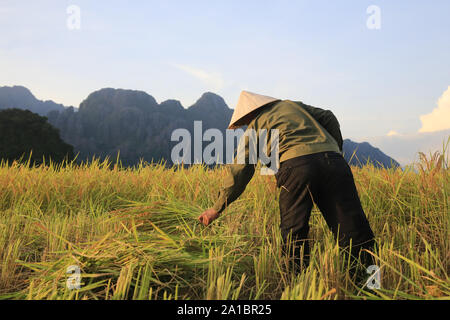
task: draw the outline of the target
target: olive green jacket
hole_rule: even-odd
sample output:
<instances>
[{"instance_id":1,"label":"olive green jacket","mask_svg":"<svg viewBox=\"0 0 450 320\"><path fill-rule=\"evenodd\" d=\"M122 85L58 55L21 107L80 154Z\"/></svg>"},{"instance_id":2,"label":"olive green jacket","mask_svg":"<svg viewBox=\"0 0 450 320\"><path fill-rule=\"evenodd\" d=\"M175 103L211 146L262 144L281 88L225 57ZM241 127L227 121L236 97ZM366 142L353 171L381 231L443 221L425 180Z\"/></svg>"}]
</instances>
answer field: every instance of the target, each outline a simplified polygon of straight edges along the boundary
<instances>
[{"instance_id":1,"label":"olive green jacket","mask_svg":"<svg viewBox=\"0 0 450 320\"><path fill-rule=\"evenodd\" d=\"M327 151L333 151L342 153L342 148L343 142L339 122L331 111L313 107L302 103L288 100L283 100L267 107L263 107L259 113L249 124L246 132L252 129L257 132L261 129L266 129L268 133L267 138L267 150L271 150L269 130L278 129L279 139L278 147L279 149L279 161L282 162L292 158L304 155ZM241 139L244 139L246 162L238 165L235 156L234 163L229 165L230 172L224 182L224 186L220 189L218 198L213 208L219 212L221 212L229 205L241 195L254 173L256 164L252 164L248 161L249 153L249 144L244 133Z\"/></svg>"}]
</instances>

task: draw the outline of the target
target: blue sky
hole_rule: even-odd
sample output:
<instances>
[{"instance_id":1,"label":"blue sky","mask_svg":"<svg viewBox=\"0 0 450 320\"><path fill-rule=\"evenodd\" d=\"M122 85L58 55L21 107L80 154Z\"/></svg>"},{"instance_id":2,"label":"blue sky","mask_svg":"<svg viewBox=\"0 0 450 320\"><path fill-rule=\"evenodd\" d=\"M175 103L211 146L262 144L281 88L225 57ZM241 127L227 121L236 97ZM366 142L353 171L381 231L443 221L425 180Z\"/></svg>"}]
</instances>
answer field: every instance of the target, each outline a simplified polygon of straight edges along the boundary
<instances>
[{"instance_id":1,"label":"blue sky","mask_svg":"<svg viewBox=\"0 0 450 320\"><path fill-rule=\"evenodd\" d=\"M420 1L409 0L385 1L319 1L108 1L45 1L0 0L0 85L25 85L40 99L50 99L63 104L77 106L92 91L107 87L143 90L155 97L159 102L169 99L178 99L187 108L206 91L218 93L233 108L242 89L280 98L300 100L312 105L333 110L340 121L344 137L357 141L369 141L402 163L411 160L416 151L437 148L450 133L450 104L446 91L450 97L450 2L446 0ZM80 30L70 30L67 26L67 7L74 4L80 8ZM375 4L380 10L380 30L369 29L366 24L371 15L366 9ZM418 132L425 127L430 132ZM399 153L407 145L412 146Z\"/></svg>"}]
</instances>

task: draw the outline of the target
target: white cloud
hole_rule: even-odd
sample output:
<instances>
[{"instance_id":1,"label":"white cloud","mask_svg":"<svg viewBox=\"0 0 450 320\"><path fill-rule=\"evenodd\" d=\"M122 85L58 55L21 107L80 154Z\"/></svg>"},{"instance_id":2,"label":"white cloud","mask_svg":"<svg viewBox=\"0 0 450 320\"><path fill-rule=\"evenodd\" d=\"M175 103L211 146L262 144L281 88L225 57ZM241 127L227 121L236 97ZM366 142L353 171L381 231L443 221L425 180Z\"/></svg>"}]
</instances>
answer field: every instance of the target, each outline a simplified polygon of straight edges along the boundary
<instances>
[{"instance_id":1,"label":"white cloud","mask_svg":"<svg viewBox=\"0 0 450 320\"><path fill-rule=\"evenodd\" d=\"M425 115L419 116L422 123L422 127L419 131L420 133L427 132L434 132L443 130L450 129L450 85L447 89L439 99L437 104L437 108L433 109L431 113Z\"/></svg>"},{"instance_id":2,"label":"white cloud","mask_svg":"<svg viewBox=\"0 0 450 320\"><path fill-rule=\"evenodd\" d=\"M387 133L387 136L396 136L400 135L397 131L391 130Z\"/></svg>"},{"instance_id":3,"label":"white cloud","mask_svg":"<svg viewBox=\"0 0 450 320\"><path fill-rule=\"evenodd\" d=\"M224 87L225 83L221 74L217 72L209 72L201 69L186 65L173 64L171 65L179 69L200 80L210 88L215 91L219 91Z\"/></svg>"},{"instance_id":4,"label":"white cloud","mask_svg":"<svg viewBox=\"0 0 450 320\"><path fill-rule=\"evenodd\" d=\"M418 152L423 152L427 155L436 151L442 152L444 145L450 137L450 129L440 131L424 133L406 134L387 135L375 137L368 137L361 140L363 141L367 141L373 146L378 148L384 153L398 161L402 166L410 164L413 162L418 160ZM450 149L445 151L449 153Z\"/></svg>"},{"instance_id":5,"label":"white cloud","mask_svg":"<svg viewBox=\"0 0 450 320\"><path fill-rule=\"evenodd\" d=\"M428 114L420 116L422 126L417 133L409 134L403 134L391 129L385 136L369 137L361 140L368 142L399 162L402 166L410 164L418 160L418 153L423 152L427 155L436 151L442 152L444 146L450 137L450 85L442 95L437 102L437 107ZM450 145L445 153L449 153Z\"/></svg>"}]
</instances>

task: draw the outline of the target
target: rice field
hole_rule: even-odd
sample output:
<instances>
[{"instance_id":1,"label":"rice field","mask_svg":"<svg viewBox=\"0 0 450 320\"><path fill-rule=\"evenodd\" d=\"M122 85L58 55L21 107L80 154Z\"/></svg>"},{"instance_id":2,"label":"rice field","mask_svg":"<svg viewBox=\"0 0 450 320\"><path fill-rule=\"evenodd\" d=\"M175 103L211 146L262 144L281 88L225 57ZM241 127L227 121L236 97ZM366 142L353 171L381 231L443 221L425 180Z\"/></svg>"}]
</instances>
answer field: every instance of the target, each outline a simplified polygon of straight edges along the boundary
<instances>
[{"instance_id":1,"label":"rice field","mask_svg":"<svg viewBox=\"0 0 450 320\"><path fill-rule=\"evenodd\" d=\"M279 223L278 194L274 177L256 174L241 197L229 207L221 217L208 227L203 227L197 220L198 215L214 203L219 188L227 172L226 166L212 169L201 166L186 168L167 168L161 164L151 165L143 163L133 168L124 168L117 162L95 160L87 164L69 163L63 166L51 164L31 168L17 162L0 164L0 299L111 299L409 299L450 299L449 260L449 198L450 190L448 160L442 155L422 156L415 169L377 169L369 165L352 169L363 206L376 236L377 246L372 254L380 269L381 289L368 290L353 282L347 271L347 264L318 210L314 208L311 220L311 261L309 267L300 274L291 273L287 259L281 254ZM75 273L68 273L72 265L79 269L80 289L70 287Z\"/></svg>"}]
</instances>

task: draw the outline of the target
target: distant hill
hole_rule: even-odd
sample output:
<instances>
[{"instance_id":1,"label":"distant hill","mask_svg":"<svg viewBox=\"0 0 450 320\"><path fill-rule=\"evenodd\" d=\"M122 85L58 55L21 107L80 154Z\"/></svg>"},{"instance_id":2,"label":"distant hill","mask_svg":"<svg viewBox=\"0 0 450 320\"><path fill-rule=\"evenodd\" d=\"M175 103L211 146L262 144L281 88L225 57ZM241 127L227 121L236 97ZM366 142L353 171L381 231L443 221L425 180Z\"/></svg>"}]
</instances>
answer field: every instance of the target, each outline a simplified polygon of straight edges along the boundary
<instances>
[{"instance_id":1,"label":"distant hill","mask_svg":"<svg viewBox=\"0 0 450 320\"><path fill-rule=\"evenodd\" d=\"M76 152L80 152L79 159L91 159L94 155L102 157L108 156L112 159L115 159L120 149L120 158L124 165L133 165L138 163L140 158L148 162L166 160L170 163L172 147L179 141L171 142L171 135L174 130L180 128L186 128L193 136L193 124L196 119L202 121L202 129L217 128L224 131L233 112L221 97L213 93L208 92L203 94L193 105L186 109L176 100L168 100L158 104L152 96L141 91L105 88L91 93L80 105L78 113L73 108L69 108L62 112L53 111L48 114L49 122L59 129L64 140L74 146Z\"/></svg>"},{"instance_id":2,"label":"distant hill","mask_svg":"<svg viewBox=\"0 0 450 320\"><path fill-rule=\"evenodd\" d=\"M63 141L60 137L58 130L47 122L47 118L39 115L28 110L12 109L0 110L0 159L9 161L9 163L20 158L24 161L30 160L30 164L41 164L44 157L48 163L50 157L53 162L61 163L64 159L69 161L73 159L73 147Z\"/></svg>"},{"instance_id":3,"label":"distant hill","mask_svg":"<svg viewBox=\"0 0 450 320\"><path fill-rule=\"evenodd\" d=\"M54 110L57 111L64 111L66 107L61 104L58 104L50 100L46 101L37 100L34 95L26 88L22 86L14 86L10 87L6 86L0 86L0 110L4 109L13 108L28 110L39 115L44 116L49 112Z\"/></svg>"},{"instance_id":4,"label":"distant hill","mask_svg":"<svg viewBox=\"0 0 450 320\"><path fill-rule=\"evenodd\" d=\"M368 161L378 168L383 167L387 168L396 167L400 167L400 165L397 161L383 153L381 150L370 145L369 143L365 142L360 143L354 142L349 139L345 139L343 145L343 149L344 157L350 165L359 166L365 165Z\"/></svg>"},{"instance_id":5,"label":"distant hill","mask_svg":"<svg viewBox=\"0 0 450 320\"><path fill-rule=\"evenodd\" d=\"M0 87L0 109L12 107L26 109L47 116L49 123L59 129L61 137L64 141L74 146L74 152L79 153L78 160L91 159L94 155L103 158L107 156L114 161L119 151L122 163L127 166L137 164L141 158L147 162L165 160L170 164L172 147L179 142L171 142L171 135L174 130L180 128L185 128L194 136L193 124L196 119L202 121L202 131L215 127L224 132L231 118L233 110L229 108L222 97L210 92L205 93L191 106L185 109L178 100L167 100L158 104L154 97L142 91L106 88L91 93L81 104L77 112L73 107L68 107L49 101L43 102L35 98L28 89L21 87ZM396 161L366 142L357 143L347 139L344 142L344 156L350 164L360 166L366 163L368 158L377 168L381 165L388 167L400 165ZM351 156L356 149L356 156L350 160Z\"/></svg>"}]
</instances>

